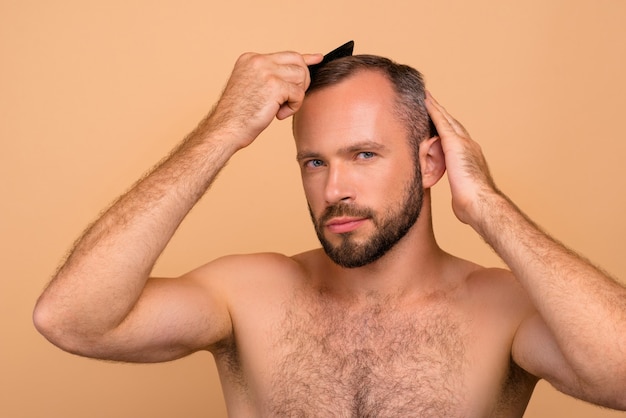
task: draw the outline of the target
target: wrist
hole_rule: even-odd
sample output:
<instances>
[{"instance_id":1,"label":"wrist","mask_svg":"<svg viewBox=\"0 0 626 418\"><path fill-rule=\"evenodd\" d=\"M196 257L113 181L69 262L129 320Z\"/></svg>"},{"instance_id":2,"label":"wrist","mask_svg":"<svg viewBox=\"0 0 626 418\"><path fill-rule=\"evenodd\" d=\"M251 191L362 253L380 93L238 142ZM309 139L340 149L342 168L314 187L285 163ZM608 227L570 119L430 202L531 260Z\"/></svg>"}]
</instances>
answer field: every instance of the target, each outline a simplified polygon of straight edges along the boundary
<instances>
[{"instance_id":1,"label":"wrist","mask_svg":"<svg viewBox=\"0 0 626 418\"><path fill-rule=\"evenodd\" d=\"M514 206L512 203L503 193L496 189L492 189L484 192L475 200L471 214L467 223L484 239L489 242L491 241L490 237L498 230L503 223L509 222L511 218L511 211Z\"/></svg>"},{"instance_id":2,"label":"wrist","mask_svg":"<svg viewBox=\"0 0 626 418\"><path fill-rule=\"evenodd\" d=\"M185 144L194 147L200 145L208 145L213 149L218 149L229 158L242 148L244 148L252 142L246 138L241 134L241 130L227 121L212 112L204 118L185 140Z\"/></svg>"}]
</instances>

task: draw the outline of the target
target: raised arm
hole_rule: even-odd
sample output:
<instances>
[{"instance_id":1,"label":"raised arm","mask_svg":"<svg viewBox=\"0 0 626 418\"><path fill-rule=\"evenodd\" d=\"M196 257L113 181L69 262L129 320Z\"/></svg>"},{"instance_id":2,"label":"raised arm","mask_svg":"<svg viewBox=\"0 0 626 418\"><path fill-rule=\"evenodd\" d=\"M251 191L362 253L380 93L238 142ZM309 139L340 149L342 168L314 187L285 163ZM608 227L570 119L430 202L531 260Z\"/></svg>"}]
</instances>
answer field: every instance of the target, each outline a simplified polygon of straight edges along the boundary
<instances>
[{"instance_id":1,"label":"raised arm","mask_svg":"<svg viewBox=\"0 0 626 418\"><path fill-rule=\"evenodd\" d=\"M218 173L234 153L250 144L275 118L283 119L291 115L299 108L310 80L307 65L319 62L322 55L303 55L287 52L269 55L244 54L239 59L220 99L212 111L186 139L166 158L113 204L80 238L67 260L57 273L37 302L34 313L34 322L38 330L53 343L68 351L91 357L133 361L161 361L177 358L199 349L208 348L230 334L232 328L226 304L210 275L227 275L221 268L204 268L202 277L192 273L177 279L148 279L157 259L186 215L206 191Z\"/></svg>"},{"instance_id":2,"label":"raised arm","mask_svg":"<svg viewBox=\"0 0 626 418\"><path fill-rule=\"evenodd\" d=\"M500 191L495 187L479 145L473 141L460 123L453 118L428 94L426 104L442 142L452 195L454 213L461 221L472 226L506 263L527 292L538 313L523 321L515 336L512 349L513 360L529 372L547 380L560 390L576 397L612 408L626 409L626 289L619 283L543 232Z\"/></svg>"}]
</instances>

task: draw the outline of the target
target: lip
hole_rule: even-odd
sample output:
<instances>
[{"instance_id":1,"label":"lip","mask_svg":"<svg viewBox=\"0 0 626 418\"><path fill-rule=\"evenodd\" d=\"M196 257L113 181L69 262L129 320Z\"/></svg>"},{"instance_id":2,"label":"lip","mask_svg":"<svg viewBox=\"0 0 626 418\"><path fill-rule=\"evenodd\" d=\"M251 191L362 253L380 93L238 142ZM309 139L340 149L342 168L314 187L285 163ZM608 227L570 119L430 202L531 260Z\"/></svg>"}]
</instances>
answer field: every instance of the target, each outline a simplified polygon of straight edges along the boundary
<instances>
[{"instance_id":1,"label":"lip","mask_svg":"<svg viewBox=\"0 0 626 418\"><path fill-rule=\"evenodd\" d=\"M365 218L342 217L338 218L334 218L326 223L326 228L332 233L340 234L350 232L355 230L368 220Z\"/></svg>"}]
</instances>

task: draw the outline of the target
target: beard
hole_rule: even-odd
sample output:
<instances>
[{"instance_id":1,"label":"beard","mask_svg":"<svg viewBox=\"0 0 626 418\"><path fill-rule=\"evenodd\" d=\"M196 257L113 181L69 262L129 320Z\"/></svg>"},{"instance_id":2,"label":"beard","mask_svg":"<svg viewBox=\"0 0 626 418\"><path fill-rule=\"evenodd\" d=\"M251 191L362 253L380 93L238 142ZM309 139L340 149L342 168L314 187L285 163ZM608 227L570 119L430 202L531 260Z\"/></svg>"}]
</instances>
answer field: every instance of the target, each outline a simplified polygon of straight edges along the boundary
<instances>
[{"instance_id":1,"label":"beard","mask_svg":"<svg viewBox=\"0 0 626 418\"><path fill-rule=\"evenodd\" d=\"M325 252L333 262L344 268L355 268L364 266L378 260L399 242L416 222L420 214L423 202L424 191L422 186L421 173L418 165L414 177L405 186L402 202L393 206L380 217L370 208L357 206L340 202L334 205L327 207L320 217L316 219L309 205L309 210L317 236ZM324 236L324 226L328 220L338 216L350 216L370 219L376 228L374 233L364 242L356 242L353 237L354 233L350 232L340 234L341 243L334 245Z\"/></svg>"}]
</instances>

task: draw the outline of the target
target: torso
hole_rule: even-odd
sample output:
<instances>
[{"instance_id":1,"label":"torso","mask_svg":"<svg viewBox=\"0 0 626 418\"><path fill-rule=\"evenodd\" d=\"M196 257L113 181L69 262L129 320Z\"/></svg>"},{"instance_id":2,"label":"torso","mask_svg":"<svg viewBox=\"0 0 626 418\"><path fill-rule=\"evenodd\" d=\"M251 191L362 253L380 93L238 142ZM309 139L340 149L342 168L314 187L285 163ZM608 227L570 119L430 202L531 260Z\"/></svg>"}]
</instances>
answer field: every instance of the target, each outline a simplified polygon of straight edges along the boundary
<instances>
[{"instance_id":1,"label":"torso","mask_svg":"<svg viewBox=\"0 0 626 418\"><path fill-rule=\"evenodd\" d=\"M505 299L516 295L506 295L489 306L490 295L476 301L483 283L476 289L467 289L465 285L452 292L398 300L373 296L365 302L354 303L332 297L322 289L309 286L305 280L281 281L280 276L298 274L298 267L291 264L285 265L277 257L278 267L256 286L241 286L233 289L242 300L253 301L233 315L235 338L214 350L230 416L307 417L493 417L522 415L536 381L510 361L511 328L515 327L515 315L489 311L509 305Z\"/></svg>"},{"instance_id":2,"label":"torso","mask_svg":"<svg viewBox=\"0 0 626 418\"><path fill-rule=\"evenodd\" d=\"M286 312L282 335L276 339L275 344L279 360L271 381L275 382L270 401L272 416L380 417L401 416L452 416L464 402L462 374L458 372L466 367L462 320L444 309L437 308L428 312L397 312L392 304L377 300L365 308L347 311L339 304L326 300L323 294L316 297L317 301L306 301L302 298L296 298L297 303Z\"/></svg>"}]
</instances>

